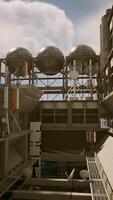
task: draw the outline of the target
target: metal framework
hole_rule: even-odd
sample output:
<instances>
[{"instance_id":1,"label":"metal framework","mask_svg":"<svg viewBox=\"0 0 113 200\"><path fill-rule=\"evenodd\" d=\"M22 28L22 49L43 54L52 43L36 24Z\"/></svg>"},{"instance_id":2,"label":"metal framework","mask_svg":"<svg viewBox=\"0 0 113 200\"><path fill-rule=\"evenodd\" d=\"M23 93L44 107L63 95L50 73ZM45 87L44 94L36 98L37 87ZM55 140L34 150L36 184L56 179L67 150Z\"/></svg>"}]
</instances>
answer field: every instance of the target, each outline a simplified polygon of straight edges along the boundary
<instances>
[{"instance_id":1,"label":"metal framework","mask_svg":"<svg viewBox=\"0 0 113 200\"><path fill-rule=\"evenodd\" d=\"M97 78L98 77L94 76L79 75L78 79L76 81L72 80L69 79L69 67L66 65L64 65L64 67L61 71L61 72L53 76L49 75L50 76L42 74L36 67L34 63L30 72L30 74L24 77L20 77L18 76L12 75L8 72L6 67L5 66L5 59L0 59L0 83L2 84L6 82L9 84L15 85L19 85L23 84L28 85L34 85L38 87L43 93L41 100L65 100L63 99L70 100L78 100L97 99L97 94L96 96L97 91L96 90L97 82ZM6 81L6 77L7 75L7 79ZM33 60L35 59L34 57ZM86 66L89 67L91 66ZM76 99L75 97L76 95Z\"/></svg>"}]
</instances>

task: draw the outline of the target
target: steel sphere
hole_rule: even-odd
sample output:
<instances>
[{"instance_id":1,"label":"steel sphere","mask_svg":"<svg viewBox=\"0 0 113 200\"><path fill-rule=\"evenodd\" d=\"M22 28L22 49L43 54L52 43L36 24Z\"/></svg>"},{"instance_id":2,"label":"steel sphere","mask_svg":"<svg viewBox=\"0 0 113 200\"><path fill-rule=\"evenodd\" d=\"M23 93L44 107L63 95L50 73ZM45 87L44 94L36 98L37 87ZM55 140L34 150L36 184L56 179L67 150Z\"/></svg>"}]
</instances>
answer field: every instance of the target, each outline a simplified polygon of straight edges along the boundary
<instances>
[{"instance_id":1,"label":"steel sphere","mask_svg":"<svg viewBox=\"0 0 113 200\"><path fill-rule=\"evenodd\" d=\"M64 65L64 58L63 53L56 47L52 46L48 46L45 48L41 49L36 58L36 61L35 62L37 67L40 71L40 72L45 74L48 75L54 75L60 72Z\"/></svg>"},{"instance_id":2,"label":"steel sphere","mask_svg":"<svg viewBox=\"0 0 113 200\"><path fill-rule=\"evenodd\" d=\"M86 45L85 45L81 44L83 45L78 45L78 46L72 49L67 58L67 62L68 64L73 65L74 59L76 62L76 68L80 75L81 74L85 74L89 75L89 71L90 59L91 61L92 68L91 71L92 69L92 74L95 74L96 73L96 69L97 57L95 51L90 47Z\"/></svg>"},{"instance_id":3,"label":"steel sphere","mask_svg":"<svg viewBox=\"0 0 113 200\"><path fill-rule=\"evenodd\" d=\"M32 56L30 52L26 49L21 47L20 47L10 50L6 57L6 65L8 68L10 73L13 74L20 76L22 75L23 77L25 69L25 65L27 65L28 69L28 71L29 73L32 68Z\"/></svg>"}]
</instances>

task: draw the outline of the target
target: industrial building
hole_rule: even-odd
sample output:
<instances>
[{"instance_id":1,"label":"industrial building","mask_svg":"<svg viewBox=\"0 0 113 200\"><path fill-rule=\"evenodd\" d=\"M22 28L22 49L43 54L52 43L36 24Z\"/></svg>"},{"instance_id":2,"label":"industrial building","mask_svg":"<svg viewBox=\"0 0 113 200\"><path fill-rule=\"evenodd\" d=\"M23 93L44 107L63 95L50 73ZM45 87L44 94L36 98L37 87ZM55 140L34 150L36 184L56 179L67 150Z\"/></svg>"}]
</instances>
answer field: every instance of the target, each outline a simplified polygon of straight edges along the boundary
<instances>
[{"instance_id":1,"label":"industrial building","mask_svg":"<svg viewBox=\"0 0 113 200\"><path fill-rule=\"evenodd\" d=\"M40 50L36 57L32 57L31 53L26 49L22 47L15 48L8 52L5 58L0 58L0 152L0 198L5 199L16 200L21 199L30 200L39 199L39 200L46 199L54 200L61 199L72 199L91 200L105 199L103 200L113 199L113 177L112 172L113 160L113 156L111 155L113 131L113 7L106 11L106 13L102 18L102 22L100 26L100 42L101 50L100 55L96 55L95 51L90 47L84 44L80 44L75 48L65 57L59 48L52 46L48 46Z\"/></svg>"}]
</instances>

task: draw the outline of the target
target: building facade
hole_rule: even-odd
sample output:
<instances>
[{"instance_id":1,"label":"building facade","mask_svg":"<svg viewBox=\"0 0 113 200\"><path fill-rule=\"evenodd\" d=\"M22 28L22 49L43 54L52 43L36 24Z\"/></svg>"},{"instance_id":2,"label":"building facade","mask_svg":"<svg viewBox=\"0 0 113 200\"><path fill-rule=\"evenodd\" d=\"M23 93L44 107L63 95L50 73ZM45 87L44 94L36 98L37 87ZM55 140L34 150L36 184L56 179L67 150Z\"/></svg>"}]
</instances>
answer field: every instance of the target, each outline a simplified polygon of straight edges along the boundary
<instances>
[{"instance_id":1,"label":"building facade","mask_svg":"<svg viewBox=\"0 0 113 200\"><path fill-rule=\"evenodd\" d=\"M101 79L102 77L101 84L101 97L102 99L106 97L112 92L113 92L113 6L112 8L107 10L105 15L102 18L102 19L100 27L100 46L101 50L100 55L100 63Z\"/></svg>"}]
</instances>

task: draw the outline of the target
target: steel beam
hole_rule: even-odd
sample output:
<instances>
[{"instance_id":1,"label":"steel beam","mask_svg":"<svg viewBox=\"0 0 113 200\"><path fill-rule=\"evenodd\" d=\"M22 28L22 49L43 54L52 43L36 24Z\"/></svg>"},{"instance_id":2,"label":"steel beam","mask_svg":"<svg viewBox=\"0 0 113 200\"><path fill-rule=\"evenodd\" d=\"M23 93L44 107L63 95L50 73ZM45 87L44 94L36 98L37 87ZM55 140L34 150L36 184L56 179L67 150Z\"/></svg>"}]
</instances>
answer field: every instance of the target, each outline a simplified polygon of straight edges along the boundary
<instances>
[{"instance_id":1,"label":"steel beam","mask_svg":"<svg viewBox=\"0 0 113 200\"><path fill-rule=\"evenodd\" d=\"M80 180L74 179L69 181L66 179L55 179L41 178L42 179L36 178L32 178L28 180L25 184L25 185L32 186L47 187L58 188L63 189L61 188L70 189L75 188L76 190L76 187L89 187L89 182L87 181Z\"/></svg>"},{"instance_id":2,"label":"steel beam","mask_svg":"<svg viewBox=\"0 0 113 200\"><path fill-rule=\"evenodd\" d=\"M66 192L62 192L50 191L52 192L48 191L34 191L30 190L32 191L24 190L17 190L13 192L12 200L13 199L18 200L20 199L25 200L38 200L36 199L43 200L68 200L72 199L70 200L78 200L76 199L83 200L91 200L91 194L89 193L80 193Z\"/></svg>"}]
</instances>

